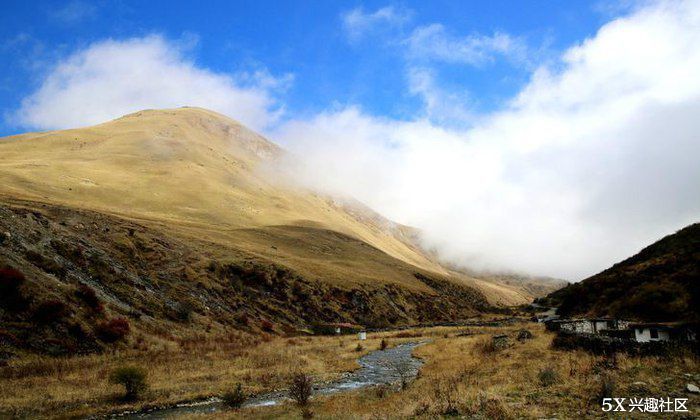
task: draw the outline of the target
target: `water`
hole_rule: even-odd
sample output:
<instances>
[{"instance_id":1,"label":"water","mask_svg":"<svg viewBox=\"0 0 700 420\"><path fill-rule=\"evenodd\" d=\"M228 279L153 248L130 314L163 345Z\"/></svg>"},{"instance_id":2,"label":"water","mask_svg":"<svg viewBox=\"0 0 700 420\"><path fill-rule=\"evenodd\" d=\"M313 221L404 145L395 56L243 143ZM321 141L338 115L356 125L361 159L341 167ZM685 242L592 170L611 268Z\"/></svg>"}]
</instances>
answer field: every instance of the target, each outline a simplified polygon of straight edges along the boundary
<instances>
[{"instance_id":1,"label":"water","mask_svg":"<svg viewBox=\"0 0 700 420\"><path fill-rule=\"evenodd\" d=\"M361 368L350 373L337 381L318 385L314 387L313 395L329 395L370 386L410 381L414 379L423 363L421 359L412 356L412 350L424 342L413 342L402 344L386 350L378 350L361 357L358 361ZM212 413L229 409L217 396L205 400L161 408L154 408L147 411L131 412L125 412L109 416L113 418L138 419L144 418L157 419L163 419L176 417L184 415ZM249 399L242 407L256 407L273 406L289 400L286 392L279 391L263 394Z\"/></svg>"}]
</instances>

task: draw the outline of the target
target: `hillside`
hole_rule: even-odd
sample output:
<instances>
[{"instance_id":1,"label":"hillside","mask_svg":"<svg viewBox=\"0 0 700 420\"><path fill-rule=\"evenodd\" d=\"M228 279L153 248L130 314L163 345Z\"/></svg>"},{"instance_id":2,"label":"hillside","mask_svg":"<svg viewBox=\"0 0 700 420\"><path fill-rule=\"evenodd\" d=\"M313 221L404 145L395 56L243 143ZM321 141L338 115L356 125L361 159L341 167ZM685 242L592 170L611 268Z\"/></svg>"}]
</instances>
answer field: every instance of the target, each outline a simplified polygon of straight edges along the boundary
<instances>
[{"instance_id":1,"label":"hillside","mask_svg":"<svg viewBox=\"0 0 700 420\"><path fill-rule=\"evenodd\" d=\"M647 247L637 254L596 275L548 295L546 300L551 304L559 306L558 313L563 316L582 315L610 316L622 318L649 321L662 321L699 320L700 296L700 224L696 223L662 239Z\"/></svg>"},{"instance_id":2,"label":"hillside","mask_svg":"<svg viewBox=\"0 0 700 420\"><path fill-rule=\"evenodd\" d=\"M451 320L472 316L495 305L516 305L530 301L536 294L523 287L450 271L418 246L413 229L389 221L358 202L335 200L285 183L273 165L285 151L227 117L197 108L141 111L106 123L81 129L26 134L0 139L0 250L0 267L12 267L25 275L23 284L15 284L18 273L5 270L0 277L6 292L0 317L7 326L0 335L10 342L41 351L66 352L88 344L96 349L105 344L98 330L111 320L124 318L134 334L171 339L202 332L224 332L230 329L277 332L294 331L317 322L343 321L372 326ZM57 342L47 347L47 336Z\"/></svg>"}]
</instances>

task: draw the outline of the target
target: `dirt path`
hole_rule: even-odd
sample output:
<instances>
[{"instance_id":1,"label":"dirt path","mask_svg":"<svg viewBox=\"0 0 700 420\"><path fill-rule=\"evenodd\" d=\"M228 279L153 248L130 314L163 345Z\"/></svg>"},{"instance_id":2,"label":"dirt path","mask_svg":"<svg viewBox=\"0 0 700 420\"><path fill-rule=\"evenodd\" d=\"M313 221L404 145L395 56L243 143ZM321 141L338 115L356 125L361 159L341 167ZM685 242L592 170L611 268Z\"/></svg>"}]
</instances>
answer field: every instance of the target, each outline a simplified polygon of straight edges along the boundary
<instances>
[{"instance_id":1,"label":"dirt path","mask_svg":"<svg viewBox=\"0 0 700 420\"><path fill-rule=\"evenodd\" d=\"M410 381L414 379L423 363L421 359L412 356L413 349L426 342L411 342L399 345L390 349L374 351L360 358L357 362L362 366L358 370L348 373L338 381L322 384L314 388L314 395L329 395L370 386ZM125 412L109 416L111 418L139 419L141 418L160 419L172 418L184 415L201 414L211 413L227 409L224 403L216 396L203 401L179 404L175 406L156 408L147 411L133 412ZM257 407L277 405L288 400L286 392L272 392L253 397L246 402L243 407Z\"/></svg>"}]
</instances>

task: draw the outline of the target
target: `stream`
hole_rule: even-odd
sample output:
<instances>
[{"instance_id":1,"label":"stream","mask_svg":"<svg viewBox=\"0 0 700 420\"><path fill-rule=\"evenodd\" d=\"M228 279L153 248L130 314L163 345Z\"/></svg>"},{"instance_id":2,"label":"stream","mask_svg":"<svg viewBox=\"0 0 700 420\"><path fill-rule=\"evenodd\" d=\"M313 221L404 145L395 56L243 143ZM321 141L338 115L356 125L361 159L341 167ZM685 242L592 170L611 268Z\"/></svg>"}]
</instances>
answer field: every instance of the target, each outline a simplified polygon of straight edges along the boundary
<instances>
[{"instance_id":1,"label":"stream","mask_svg":"<svg viewBox=\"0 0 700 420\"><path fill-rule=\"evenodd\" d=\"M423 363L421 359L412 356L412 350L425 342L408 342L389 349L373 351L357 360L361 368L348 373L336 381L314 385L313 396L328 395L375 385L390 384L404 381L408 382L414 379ZM216 396L205 400L187 403L183 403L167 407L157 407L142 411L129 411L108 416L110 418L139 419L143 418L158 419L172 418L184 415L212 413L230 409ZM289 400L286 391L276 391L251 397L243 404L243 408L254 407L272 406Z\"/></svg>"}]
</instances>

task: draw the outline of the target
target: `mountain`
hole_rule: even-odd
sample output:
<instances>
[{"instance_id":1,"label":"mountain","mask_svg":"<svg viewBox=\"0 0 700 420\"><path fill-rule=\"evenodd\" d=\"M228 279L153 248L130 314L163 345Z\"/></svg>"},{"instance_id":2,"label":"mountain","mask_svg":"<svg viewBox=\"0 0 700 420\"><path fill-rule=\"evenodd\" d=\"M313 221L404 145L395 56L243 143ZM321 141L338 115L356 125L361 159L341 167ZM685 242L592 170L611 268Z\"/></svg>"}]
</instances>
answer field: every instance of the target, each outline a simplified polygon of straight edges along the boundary
<instances>
[{"instance_id":1,"label":"mountain","mask_svg":"<svg viewBox=\"0 0 700 420\"><path fill-rule=\"evenodd\" d=\"M100 125L78 129L24 134L0 139L0 258L1 320L9 326L0 336L44 352L49 339L58 342L57 351L104 344L98 330L116 319L141 333L183 336L198 331L224 331L230 328L287 331L319 322L343 321L372 326L382 326L463 318L499 305L525 303L535 296L525 288L448 270L418 245L415 229L391 222L360 203L323 196L285 182L285 176L273 168L285 151L233 120L213 112L196 108L140 111Z\"/></svg>"},{"instance_id":2,"label":"mountain","mask_svg":"<svg viewBox=\"0 0 700 420\"><path fill-rule=\"evenodd\" d=\"M594 276L549 294L545 300L551 304L559 307L558 313L563 316L583 315L606 316L645 321L700 321L700 223L696 223L662 239L647 247L637 254Z\"/></svg>"}]
</instances>

